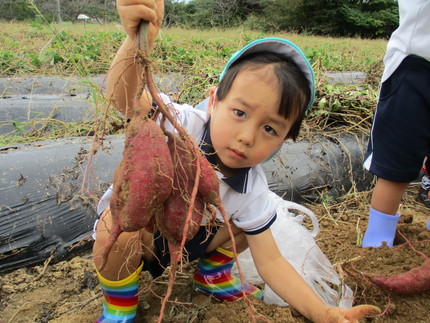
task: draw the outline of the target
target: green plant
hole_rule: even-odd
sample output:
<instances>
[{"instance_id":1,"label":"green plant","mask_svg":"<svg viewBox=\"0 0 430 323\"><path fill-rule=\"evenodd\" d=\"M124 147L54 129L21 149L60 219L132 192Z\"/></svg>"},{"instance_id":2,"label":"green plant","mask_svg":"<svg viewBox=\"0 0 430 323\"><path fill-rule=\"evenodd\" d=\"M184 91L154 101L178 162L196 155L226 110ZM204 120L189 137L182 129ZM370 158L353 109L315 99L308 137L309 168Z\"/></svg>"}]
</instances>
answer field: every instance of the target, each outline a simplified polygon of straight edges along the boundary
<instances>
[{"instance_id":1,"label":"green plant","mask_svg":"<svg viewBox=\"0 0 430 323\"><path fill-rule=\"evenodd\" d=\"M317 129L321 131L342 132L359 132L369 134L372 119L376 105L378 91L365 84L358 86L352 86L332 85L327 82L323 82L317 89L317 98L315 104L309 112L307 122L311 125L313 129Z\"/></svg>"}]
</instances>

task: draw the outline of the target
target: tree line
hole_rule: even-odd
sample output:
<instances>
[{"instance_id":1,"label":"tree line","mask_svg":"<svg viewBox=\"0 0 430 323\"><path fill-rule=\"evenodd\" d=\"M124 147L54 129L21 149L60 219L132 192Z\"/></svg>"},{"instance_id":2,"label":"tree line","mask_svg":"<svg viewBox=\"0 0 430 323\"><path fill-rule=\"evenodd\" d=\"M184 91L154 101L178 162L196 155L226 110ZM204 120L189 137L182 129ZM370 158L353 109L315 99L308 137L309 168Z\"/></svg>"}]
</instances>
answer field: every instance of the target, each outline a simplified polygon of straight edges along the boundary
<instances>
[{"instance_id":1,"label":"tree line","mask_svg":"<svg viewBox=\"0 0 430 323\"><path fill-rule=\"evenodd\" d=\"M291 31L310 34L343 37L387 38L398 25L398 2L394 0L192 0L188 1L180 0L165 0L165 26L176 26L201 29L214 28L228 28L242 26L248 28L265 32ZM3 0L0 4L0 20L28 20L35 19L38 15L31 3L35 5L48 21L56 22L67 21L76 22L79 14L84 14L90 17L94 21L101 23L119 21L115 6L115 0Z\"/></svg>"}]
</instances>

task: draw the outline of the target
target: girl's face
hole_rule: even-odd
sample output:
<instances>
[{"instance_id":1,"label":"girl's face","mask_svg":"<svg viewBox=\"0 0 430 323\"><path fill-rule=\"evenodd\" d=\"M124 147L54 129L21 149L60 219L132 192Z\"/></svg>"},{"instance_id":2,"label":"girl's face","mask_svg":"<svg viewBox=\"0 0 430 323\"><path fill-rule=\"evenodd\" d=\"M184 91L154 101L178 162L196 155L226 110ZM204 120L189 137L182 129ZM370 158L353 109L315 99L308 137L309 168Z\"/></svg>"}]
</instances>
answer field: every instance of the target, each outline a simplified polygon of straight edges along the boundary
<instances>
[{"instance_id":1,"label":"girl's face","mask_svg":"<svg viewBox=\"0 0 430 323\"><path fill-rule=\"evenodd\" d=\"M218 167L225 177L232 176L237 168L251 167L263 162L276 150L282 145L294 121L286 118L278 114L280 95L279 82L271 66L267 65L256 69L246 68L238 73L226 97L221 101L216 101L215 90L211 90L208 111L211 116L210 133L213 146L217 154Z\"/></svg>"}]
</instances>

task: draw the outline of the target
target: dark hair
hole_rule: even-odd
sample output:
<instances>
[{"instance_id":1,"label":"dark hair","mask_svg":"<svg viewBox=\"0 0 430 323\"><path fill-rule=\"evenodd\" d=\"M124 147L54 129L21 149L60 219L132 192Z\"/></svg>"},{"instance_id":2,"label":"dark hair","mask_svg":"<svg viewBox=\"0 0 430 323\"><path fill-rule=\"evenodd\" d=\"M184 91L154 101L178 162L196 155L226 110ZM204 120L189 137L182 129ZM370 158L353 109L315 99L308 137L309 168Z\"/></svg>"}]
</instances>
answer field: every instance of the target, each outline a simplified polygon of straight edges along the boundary
<instances>
[{"instance_id":1,"label":"dark hair","mask_svg":"<svg viewBox=\"0 0 430 323\"><path fill-rule=\"evenodd\" d=\"M278 113L285 118L296 118L286 137L295 140L298 136L310 97L310 91L308 83L303 73L291 59L280 54L269 52L260 52L247 55L234 62L225 73L219 84L216 95L218 100L221 101L226 97L236 77L240 71L246 67L257 68L268 64L273 65L273 71L278 78L281 91L280 96L280 104Z\"/></svg>"}]
</instances>

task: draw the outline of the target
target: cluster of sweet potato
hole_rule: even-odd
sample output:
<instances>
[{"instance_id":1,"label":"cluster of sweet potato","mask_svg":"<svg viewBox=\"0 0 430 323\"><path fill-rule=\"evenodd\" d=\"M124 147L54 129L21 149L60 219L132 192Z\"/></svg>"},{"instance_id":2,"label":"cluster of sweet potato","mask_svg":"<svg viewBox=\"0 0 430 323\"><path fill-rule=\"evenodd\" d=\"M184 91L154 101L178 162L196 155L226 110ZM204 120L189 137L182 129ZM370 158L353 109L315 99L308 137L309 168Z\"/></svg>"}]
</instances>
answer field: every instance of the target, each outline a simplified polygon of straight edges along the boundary
<instances>
[{"instance_id":1,"label":"cluster of sweet potato","mask_svg":"<svg viewBox=\"0 0 430 323\"><path fill-rule=\"evenodd\" d=\"M123 232L131 232L143 229L150 232L158 231L168 240L172 265L181 260L181 256L185 241L192 238L197 232L205 215L209 216L208 223L215 218L215 207L220 211L224 218L228 222L219 197L219 180L212 166L201 153L193 138L183 129L164 102L159 97L147 59L146 54L143 50L137 49L137 59L140 63L143 73L142 87L146 86L158 108L153 118L158 120L158 123L137 109L125 132L126 139L122 159L114 174L113 185L113 192L110 202L112 221L113 225L110 230L110 236L105 246L103 254L103 268L110 252L119 235ZM175 133L167 131L164 125L166 121L173 125Z\"/></svg>"}]
</instances>

